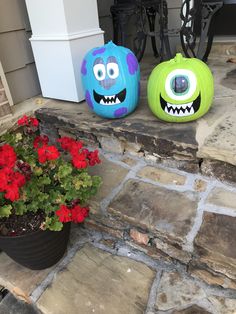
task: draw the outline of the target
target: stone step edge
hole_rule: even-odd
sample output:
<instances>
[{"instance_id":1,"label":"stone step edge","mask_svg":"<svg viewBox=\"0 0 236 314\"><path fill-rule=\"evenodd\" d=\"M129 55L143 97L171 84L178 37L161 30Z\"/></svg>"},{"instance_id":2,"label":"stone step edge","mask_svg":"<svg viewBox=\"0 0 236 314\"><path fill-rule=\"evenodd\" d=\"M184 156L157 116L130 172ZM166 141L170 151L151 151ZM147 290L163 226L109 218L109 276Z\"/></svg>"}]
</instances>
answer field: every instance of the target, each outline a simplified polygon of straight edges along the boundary
<instances>
[{"instance_id":1,"label":"stone step edge","mask_svg":"<svg viewBox=\"0 0 236 314\"><path fill-rule=\"evenodd\" d=\"M84 223L85 229L101 232L107 234L124 242L139 251L154 259L159 259L167 263L171 262L175 264L179 264L185 267L190 276L203 281L207 284L223 288L236 290L236 281L228 277L223 273L217 272L206 265L199 261L197 256L190 252L185 251L178 243L170 243L170 240L165 239L162 235L158 235L150 230L144 230L138 226L138 227L120 219L116 215L112 217L113 216L100 217L97 215L90 214ZM119 228L114 227L114 219L119 222Z\"/></svg>"},{"instance_id":2,"label":"stone step edge","mask_svg":"<svg viewBox=\"0 0 236 314\"><path fill-rule=\"evenodd\" d=\"M223 181L226 181L230 183L236 183L236 166L223 161L197 157L197 147L187 147L185 151L181 153L181 149L179 148L177 143L171 142L160 138L156 144L162 151L162 153L153 151L153 141L156 140L153 136L145 135L143 139L143 143L139 143L134 135L130 136L126 134L129 138L125 140L124 133L114 134L108 136L99 131L99 133L91 130L85 129L83 127L75 128L68 126L64 127L68 122L59 121L54 112L49 111L45 114L41 109L36 111L36 115L41 121L41 133L47 135L54 144L57 144L56 139L63 136L69 136L81 139L85 145L92 147L101 148L104 152L123 155L130 155L143 158L154 163L163 165L175 169L181 170L189 173L200 174ZM164 145L174 145L172 157L168 152L163 150ZM48 117L53 118L51 122L47 121ZM145 146L145 142L149 143L147 148ZM151 151L147 149L151 147Z\"/></svg>"}]
</instances>

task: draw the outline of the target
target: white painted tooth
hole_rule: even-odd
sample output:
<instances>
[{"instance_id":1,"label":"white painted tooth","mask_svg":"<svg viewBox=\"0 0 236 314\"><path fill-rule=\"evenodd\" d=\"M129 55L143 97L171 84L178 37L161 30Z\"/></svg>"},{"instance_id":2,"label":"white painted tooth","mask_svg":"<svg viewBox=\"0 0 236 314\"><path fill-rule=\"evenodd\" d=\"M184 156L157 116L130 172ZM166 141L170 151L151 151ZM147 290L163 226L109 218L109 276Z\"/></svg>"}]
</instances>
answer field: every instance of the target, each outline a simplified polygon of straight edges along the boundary
<instances>
[{"instance_id":1,"label":"white painted tooth","mask_svg":"<svg viewBox=\"0 0 236 314\"><path fill-rule=\"evenodd\" d=\"M117 97L115 104L120 104L121 103L119 99Z\"/></svg>"},{"instance_id":2,"label":"white painted tooth","mask_svg":"<svg viewBox=\"0 0 236 314\"><path fill-rule=\"evenodd\" d=\"M167 107L170 108L172 108L172 105L168 103L167 102Z\"/></svg>"},{"instance_id":3,"label":"white painted tooth","mask_svg":"<svg viewBox=\"0 0 236 314\"><path fill-rule=\"evenodd\" d=\"M170 115L175 115L172 108L171 109L169 112Z\"/></svg>"},{"instance_id":4,"label":"white painted tooth","mask_svg":"<svg viewBox=\"0 0 236 314\"><path fill-rule=\"evenodd\" d=\"M186 109L188 106L188 104L185 104L181 105L181 108Z\"/></svg>"},{"instance_id":5,"label":"white painted tooth","mask_svg":"<svg viewBox=\"0 0 236 314\"><path fill-rule=\"evenodd\" d=\"M191 102L187 104L187 107L190 108L192 107L193 102Z\"/></svg>"},{"instance_id":6,"label":"white painted tooth","mask_svg":"<svg viewBox=\"0 0 236 314\"><path fill-rule=\"evenodd\" d=\"M179 115L181 117L182 117L186 116L186 112L183 112L181 109Z\"/></svg>"},{"instance_id":7,"label":"white painted tooth","mask_svg":"<svg viewBox=\"0 0 236 314\"><path fill-rule=\"evenodd\" d=\"M194 108L192 106L189 114L191 115L195 113L194 110Z\"/></svg>"},{"instance_id":8,"label":"white painted tooth","mask_svg":"<svg viewBox=\"0 0 236 314\"><path fill-rule=\"evenodd\" d=\"M166 105L165 110L165 111L168 115L169 113Z\"/></svg>"},{"instance_id":9,"label":"white painted tooth","mask_svg":"<svg viewBox=\"0 0 236 314\"><path fill-rule=\"evenodd\" d=\"M101 99L100 104L105 105L104 101L105 100Z\"/></svg>"}]
</instances>

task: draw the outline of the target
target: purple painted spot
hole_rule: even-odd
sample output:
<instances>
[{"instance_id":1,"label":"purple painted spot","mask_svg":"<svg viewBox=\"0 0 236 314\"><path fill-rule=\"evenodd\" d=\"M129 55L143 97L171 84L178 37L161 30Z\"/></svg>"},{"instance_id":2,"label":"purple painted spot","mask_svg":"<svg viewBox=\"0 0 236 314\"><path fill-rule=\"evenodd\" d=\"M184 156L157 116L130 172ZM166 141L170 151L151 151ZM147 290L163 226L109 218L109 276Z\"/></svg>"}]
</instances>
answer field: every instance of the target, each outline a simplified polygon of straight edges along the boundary
<instances>
[{"instance_id":1,"label":"purple painted spot","mask_svg":"<svg viewBox=\"0 0 236 314\"><path fill-rule=\"evenodd\" d=\"M114 117L117 118L121 117L126 114L127 114L128 111L126 107L122 107L118 109L114 112Z\"/></svg>"},{"instance_id":2,"label":"purple painted spot","mask_svg":"<svg viewBox=\"0 0 236 314\"><path fill-rule=\"evenodd\" d=\"M92 54L94 56L98 55L96 54L101 54L105 52L106 48L105 47L101 47L101 48L94 50Z\"/></svg>"},{"instance_id":3,"label":"purple painted spot","mask_svg":"<svg viewBox=\"0 0 236 314\"><path fill-rule=\"evenodd\" d=\"M86 63L87 63L86 59L84 59L82 63L81 69L81 73L84 75L88 74L87 73Z\"/></svg>"},{"instance_id":4,"label":"purple painted spot","mask_svg":"<svg viewBox=\"0 0 236 314\"><path fill-rule=\"evenodd\" d=\"M136 74L135 73L138 69L138 63L136 57L131 53L129 53L126 58L126 60L128 65L129 73L132 75Z\"/></svg>"},{"instance_id":5,"label":"purple painted spot","mask_svg":"<svg viewBox=\"0 0 236 314\"><path fill-rule=\"evenodd\" d=\"M87 90L85 95L86 101L88 105L91 109L93 109L93 105L92 101L91 96L88 90Z\"/></svg>"}]
</instances>

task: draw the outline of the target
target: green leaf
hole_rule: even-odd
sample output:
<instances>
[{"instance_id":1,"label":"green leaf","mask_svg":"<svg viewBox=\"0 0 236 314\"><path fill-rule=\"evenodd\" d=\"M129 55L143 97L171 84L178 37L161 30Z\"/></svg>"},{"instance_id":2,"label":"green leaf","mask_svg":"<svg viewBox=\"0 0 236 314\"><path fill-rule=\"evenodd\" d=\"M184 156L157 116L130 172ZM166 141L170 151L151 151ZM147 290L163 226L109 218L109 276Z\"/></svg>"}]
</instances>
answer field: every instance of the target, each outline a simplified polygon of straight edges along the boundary
<instances>
[{"instance_id":1,"label":"green leaf","mask_svg":"<svg viewBox=\"0 0 236 314\"><path fill-rule=\"evenodd\" d=\"M45 225L46 229L48 229L52 231L61 231L63 227L63 223L62 223L59 221L57 216L52 216L54 217L46 217Z\"/></svg>"},{"instance_id":2,"label":"green leaf","mask_svg":"<svg viewBox=\"0 0 236 314\"><path fill-rule=\"evenodd\" d=\"M69 177L65 177L67 178L63 178L60 182L61 182L61 187L65 189L67 191L72 190L74 188L72 182L71 183L71 178Z\"/></svg>"},{"instance_id":3,"label":"green leaf","mask_svg":"<svg viewBox=\"0 0 236 314\"><path fill-rule=\"evenodd\" d=\"M48 176L44 175L43 176L38 178L37 181L38 179L37 185L38 183L38 186L50 185L51 181L51 180Z\"/></svg>"},{"instance_id":4,"label":"green leaf","mask_svg":"<svg viewBox=\"0 0 236 314\"><path fill-rule=\"evenodd\" d=\"M40 207L39 208L39 204L38 201L34 200L36 201L33 201L25 207L27 207L26 213L27 211L31 211L35 213L36 213Z\"/></svg>"},{"instance_id":5,"label":"green leaf","mask_svg":"<svg viewBox=\"0 0 236 314\"><path fill-rule=\"evenodd\" d=\"M0 206L3 206L4 205L6 200L5 199L4 194L6 193L0 192Z\"/></svg>"},{"instance_id":6,"label":"green leaf","mask_svg":"<svg viewBox=\"0 0 236 314\"><path fill-rule=\"evenodd\" d=\"M35 167L34 169L34 173L37 177L38 176L42 175L43 171L44 170L40 167Z\"/></svg>"},{"instance_id":7,"label":"green leaf","mask_svg":"<svg viewBox=\"0 0 236 314\"><path fill-rule=\"evenodd\" d=\"M15 202L14 203L14 207L16 215L23 215L27 210L27 208L24 202L25 201L17 201Z\"/></svg>"},{"instance_id":8,"label":"green leaf","mask_svg":"<svg viewBox=\"0 0 236 314\"><path fill-rule=\"evenodd\" d=\"M72 164L66 163L63 165L59 166L58 174L57 175L59 179L59 180L63 178L68 177L72 172L73 169L71 165Z\"/></svg>"},{"instance_id":9,"label":"green leaf","mask_svg":"<svg viewBox=\"0 0 236 314\"><path fill-rule=\"evenodd\" d=\"M11 214L12 206L10 205L3 205L5 206L1 206L0 209L0 217L9 217Z\"/></svg>"}]
</instances>

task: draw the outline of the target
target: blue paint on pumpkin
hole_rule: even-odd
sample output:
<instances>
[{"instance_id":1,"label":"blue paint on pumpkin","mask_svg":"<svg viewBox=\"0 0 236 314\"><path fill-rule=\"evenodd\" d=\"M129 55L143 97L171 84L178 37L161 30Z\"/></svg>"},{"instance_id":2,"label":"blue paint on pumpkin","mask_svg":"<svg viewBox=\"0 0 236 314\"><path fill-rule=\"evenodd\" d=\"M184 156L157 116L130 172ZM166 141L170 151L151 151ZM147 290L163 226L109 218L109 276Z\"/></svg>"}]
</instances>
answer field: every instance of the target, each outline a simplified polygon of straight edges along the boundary
<instances>
[{"instance_id":1,"label":"blue paint on pumpkin","mask_svg":"<svg viewBox=\"0 0 236 314\"><path fill-rule=\"evenodd\" d=\"M127 115L134 111L138 104L140 90L139 86L140 82L140 70L138 62L134 54L128 49L121 46L117 46L111 42L101 47L95 48L87 53L84 59L85 60L82 64L81 72L84 73L86 67L86 75L82 75L82 80L86 96L86 100L90 108L98 115L107 118L119 118Z\"/></svg>"}]
</instances>

